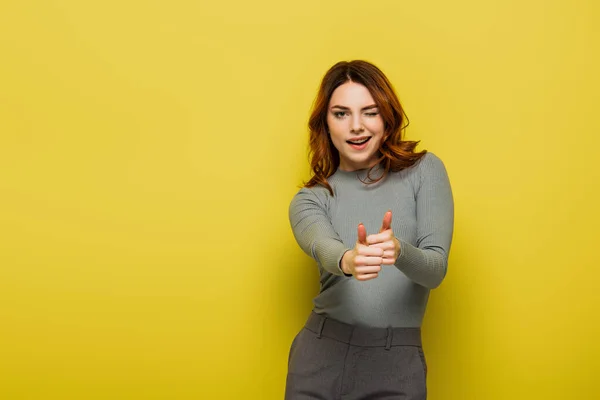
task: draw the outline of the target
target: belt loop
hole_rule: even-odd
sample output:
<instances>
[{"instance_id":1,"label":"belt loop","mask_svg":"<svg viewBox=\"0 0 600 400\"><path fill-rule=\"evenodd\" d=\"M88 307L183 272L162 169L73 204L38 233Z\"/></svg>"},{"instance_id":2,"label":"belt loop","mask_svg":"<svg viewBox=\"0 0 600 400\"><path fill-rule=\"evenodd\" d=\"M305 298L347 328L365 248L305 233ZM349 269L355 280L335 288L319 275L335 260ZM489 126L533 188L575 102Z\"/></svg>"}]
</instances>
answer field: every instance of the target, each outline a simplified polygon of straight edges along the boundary
<instances>
[{"instance_id":1,"label":"belt loop","mask_svg":"<svg viewBox=\"0 0 600 400\"><path fill-rule=\"evenodd\" d=\"M387 330L387 339L385 349L389 351L391 347L393 334L393 329L390 327L388 327Z\"/></svg>"},{"instance_id":2,"label":"belt loop","mask_svg":"<svg viewBox=\"0 0 600 400\"><path fill-rule=\"evenodd\" d=\"M327 317L322 317L321 321L320 321L317 334L317 338L319 339L322 337L322 333L324 325L327 319Z\"/></svg>"}]
</instances>

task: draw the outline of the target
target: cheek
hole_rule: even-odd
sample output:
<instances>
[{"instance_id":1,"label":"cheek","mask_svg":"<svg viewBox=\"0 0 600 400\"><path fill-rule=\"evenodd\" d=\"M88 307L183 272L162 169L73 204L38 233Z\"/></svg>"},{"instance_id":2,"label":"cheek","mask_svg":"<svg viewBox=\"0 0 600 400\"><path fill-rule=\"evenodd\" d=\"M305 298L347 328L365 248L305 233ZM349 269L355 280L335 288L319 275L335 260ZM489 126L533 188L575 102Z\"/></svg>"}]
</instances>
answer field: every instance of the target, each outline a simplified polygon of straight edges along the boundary
<instances>
[{"instance_id":1,"label":"cheek","mask_svg":"<svg viewBox=\"0 0 600 400\"><path fill-rule=\"evenodd\" d=\"M380 147L382 142L383 142L383 137L384 135L383 128L382 126L381 130L375 131L371 131L374 135L373 140L374 138L374 142L373 144L375 149L379 148Z\"/></svg>"},{"instance_id":2,"label":"cheek","mask_svg":"<svg viewBox=\"0 0 600 400\"><path fill-rule=\"evenodd\" d=\"M378 119L371 119L366 122L365 121L365 126L368 128L370 132L376 135L383 135L384 128L384 124L382 119L380 118L376 118Z\"/></svg>"},{"instance_id":3,"label":"cheek","mask_svg":"<svg viewBox=\"0 0 600 400\"><path fill-rule=\"evenodd\" d=\"M339 151L343 151L344 146L343 145L345 144L345 140L341 137L333 132L330 133L332 134L330 134L332 142L335 148Z\"/></svg>"},{"instance_id":4,"label":"cheek","mask_svg":"<svg viewBox=\"0 0 600 400\"><path fill-rule=\"evenodd\" d=\"M381 142L383 138L384 134L384 125L382 121L374 121L368 125L368 128L370 132L374 135L374 138L378 141L376 142Z\"/></svg>"},{"instance_id":5,"label":"cheek","mask_svg":"<svg viewBox=\"0 0 600 400\"><path fill-rule=\"evenodd\" d=\"M340 143L345 142L345 135L344 133L345 131L341 122L339 121L329 121L328 119L328 127L330 136L332 141L336 144Z\"/></svg>"},{"instance_id":6,"label":"cheek","mask_svg":"<svg viewBox=\"0 0 600 400\"><path fill-rule=\"evenodd\" d=\"M347 123L342 119L337 119L333 117L329 117L327 120L327 124L331 132L335 131L339 132L343 130Z\"/></svg>"}]
</instances>

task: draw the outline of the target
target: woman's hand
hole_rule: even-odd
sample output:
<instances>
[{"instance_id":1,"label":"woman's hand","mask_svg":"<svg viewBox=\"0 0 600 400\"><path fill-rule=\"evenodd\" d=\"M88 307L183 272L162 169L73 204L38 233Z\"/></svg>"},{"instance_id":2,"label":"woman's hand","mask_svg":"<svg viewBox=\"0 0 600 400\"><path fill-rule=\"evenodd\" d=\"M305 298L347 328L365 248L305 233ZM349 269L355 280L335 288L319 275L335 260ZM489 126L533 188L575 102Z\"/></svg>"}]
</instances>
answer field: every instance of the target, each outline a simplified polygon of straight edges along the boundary
<instances>
[{"instance_id":1,"label":"woman's hand","mask_svg":"<svg viewBox=\"0 0 600 400\"><path fill-rule=\"evenodd\" d=\"M366 229L362 223L358 225L358 239L353 250L346 251L343 256L341 262L341 267L344 273L354 276L356 280L364 281L376 278L380 270L384 260L382 257L384 254L384 250L380 248L367 245L367 238Z\"/></svg>"},{"instance_id":2,"label":"woman's hand","mask_svg":"<svg viewBox=\"0 0 600 400\"><path fill-rule=\"evenodd\" d=\"M392 211L387 211L384 217L380 233L372 235L370 235L366 238L366 242L370 248L379 249L383 250L382 261L382 265L393 265L398 257L401 249L399 241L395 238L392 228L391 230L392 215Z\"/></svg>"}]
</instances>

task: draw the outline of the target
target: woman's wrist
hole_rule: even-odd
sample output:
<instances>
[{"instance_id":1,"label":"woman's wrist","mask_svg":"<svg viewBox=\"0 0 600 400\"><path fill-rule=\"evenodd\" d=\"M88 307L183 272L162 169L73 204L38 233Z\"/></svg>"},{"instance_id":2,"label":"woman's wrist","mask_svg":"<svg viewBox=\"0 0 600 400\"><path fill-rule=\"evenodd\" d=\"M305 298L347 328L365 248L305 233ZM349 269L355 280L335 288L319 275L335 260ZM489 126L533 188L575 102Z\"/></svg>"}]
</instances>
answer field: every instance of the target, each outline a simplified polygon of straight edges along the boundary
<instances>
[{"instance_id":1,"label":"woman's wrist","mask_svg":"<svg viewBox=\"0 0 600 400\"><path fill-rule=\"evenodd\" d=\"M352 274L347 265L347 258L351 250L349 249L347 250L346 250L342 257L340 261L340 268L344 274L348 276L352 276Z\"/></svg>"}]
</instances>

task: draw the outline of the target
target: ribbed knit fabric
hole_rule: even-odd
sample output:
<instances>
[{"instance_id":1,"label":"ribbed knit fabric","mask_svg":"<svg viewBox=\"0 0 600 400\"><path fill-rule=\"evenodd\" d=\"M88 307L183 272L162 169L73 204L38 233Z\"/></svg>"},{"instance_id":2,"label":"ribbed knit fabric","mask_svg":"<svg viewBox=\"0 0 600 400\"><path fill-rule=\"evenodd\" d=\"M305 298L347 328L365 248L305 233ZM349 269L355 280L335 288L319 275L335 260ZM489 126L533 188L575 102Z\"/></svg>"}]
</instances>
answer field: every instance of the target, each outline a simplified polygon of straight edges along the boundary
<instances>
[{"instance_id":1,"label":"ribbed knit fabric","mask_svg":"<svg viewBox=\"0 0 600 400\"><path fill-rule=\"evenodd\" d=\"M411 167L391 174L376 184L365 184L367 169L351 172L338 170L328 180L334 191L334 197L322 186L300 189L290 203L289 216L293 233L302 250L316 260L319 269L321 288L319 293L314 299L314 311L346 323L362 326L379 327L421 327L430 289L437 287L446 275L447 261L453 235L454 207L452 193L446 170L441 160L429 151L421 160ZM378 277L368 281L359 281L344 274L340 268L340 262L344 253L356 245L358 224L362 222L367 230L367 235L379 233L384 215L389 210L393 211L392 229L401 246L401 252L394 265L384 266ZM377 167L370 175L376 177L380 176L381 168Z\"/></svg>"}]
</instances>

